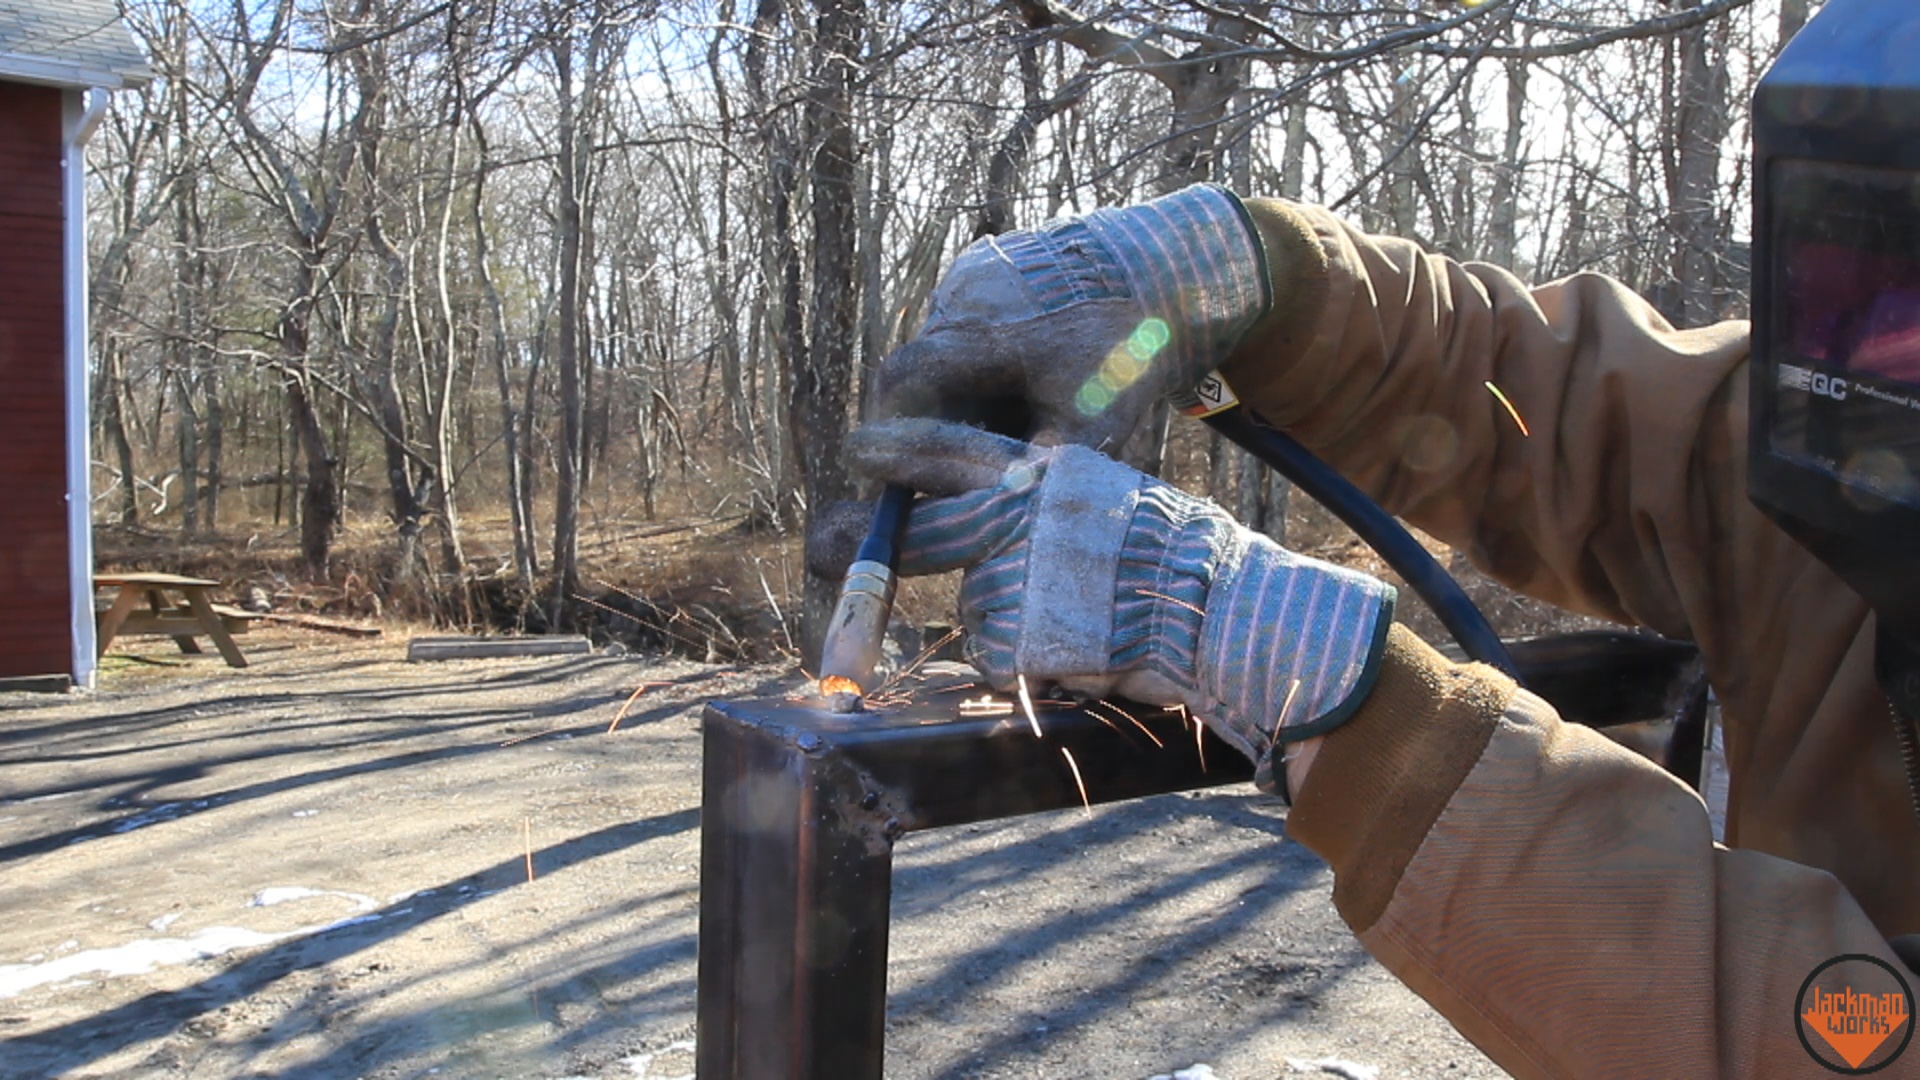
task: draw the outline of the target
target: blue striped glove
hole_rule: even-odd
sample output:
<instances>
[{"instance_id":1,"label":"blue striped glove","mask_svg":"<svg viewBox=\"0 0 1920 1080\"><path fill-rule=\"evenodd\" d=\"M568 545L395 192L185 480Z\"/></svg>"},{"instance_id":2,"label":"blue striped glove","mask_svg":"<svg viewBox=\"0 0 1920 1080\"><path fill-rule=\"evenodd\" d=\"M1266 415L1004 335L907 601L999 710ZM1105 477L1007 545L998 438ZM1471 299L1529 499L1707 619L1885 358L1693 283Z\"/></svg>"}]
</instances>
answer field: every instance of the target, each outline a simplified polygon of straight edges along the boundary
<instances>
[{"instance_id":1,"label":"blue striped glove","mask_svg":"<svg viewBox=\"0 0 1920 1080\"><path fill-rule=\"evenodd\" d=\"M875 377L879 415L936 417L980 423L1046 444L1072 442L1116 453L1156 399L1193 389L1222 362L1273 301L1262 248L1248 214L1237 198L1219 187L1200 185L1145 203L979 240L957 258L931 294L928 318L917 336L883 361Z\"/></svg>"},{"instance_id":2,"label":"blue striped glove","mask_svg":"<svg viewBox=\"0 0 1920 1080\"><path fill-rule=\"evenodd\" d=\"M937 496L914 507L901 554L904 575L965 569L960 601L970 658L996 687L1009 688L1018 677L1095 697L1117 696L1154 704L1182 704L1258 765L1256 780L1274 790L1274 746L1324 733L1344 721L1370 690L1392 616L1394 589L1367 576L1293 554L1238 524L1221 509L1080 446L1039 448L961 425L922 419L899 419L866 425L855 432L850 447L855 465L868 475Z\"/></svg>"}]
</instances>

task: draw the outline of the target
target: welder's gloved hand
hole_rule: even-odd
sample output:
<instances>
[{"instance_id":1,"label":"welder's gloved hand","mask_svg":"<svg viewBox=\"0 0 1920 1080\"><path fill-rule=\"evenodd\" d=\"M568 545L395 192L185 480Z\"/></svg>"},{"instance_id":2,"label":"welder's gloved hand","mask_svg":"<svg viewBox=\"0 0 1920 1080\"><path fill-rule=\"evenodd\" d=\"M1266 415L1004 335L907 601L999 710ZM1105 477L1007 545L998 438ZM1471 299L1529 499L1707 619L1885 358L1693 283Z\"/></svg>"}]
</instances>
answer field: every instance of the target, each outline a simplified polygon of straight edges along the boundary
<instances>
[{"instance_id":1,"label":"welder's gloved hand","mask_svg":"<svg viewBox=\"0 0 1920 1080\"><path fill-rule=\"evenodd\" d=\"M1371 688L1390 624L1395 593L1391 587L1367 576L1294 554L1238 524L1221 509L1081 446L1040 448L949 422L899 418L863 426L851 438L853 464L868 475L937 496L915 505L906 535L901 570L910 575L965 569L960 601L971 659L998 688L1012 687L1016 676L1096 697L1117 696L1155 704L1181 703L1259 766L1256 781L1273 790L1274 746L1324 733L1345 720Z\"/></svg>"},{"instance_id":2,"label":"welder's gloved hand","mask_svg":"<svg viewBox=\"0 0 1920 1080\"><path fill-rule=\"evenodd\" d=\"M880 416L917 416L969 421L1047 445L1070 442L1117 453L1148 408L1162 396L1191 390L1222 362L1273 301L1261 245L1246 210L1235 196L1216 186L1198 185L1152 201L979 240L960 255L937 284L920 334L883 361L875 379Z\"/></svg>"}]
</instances>

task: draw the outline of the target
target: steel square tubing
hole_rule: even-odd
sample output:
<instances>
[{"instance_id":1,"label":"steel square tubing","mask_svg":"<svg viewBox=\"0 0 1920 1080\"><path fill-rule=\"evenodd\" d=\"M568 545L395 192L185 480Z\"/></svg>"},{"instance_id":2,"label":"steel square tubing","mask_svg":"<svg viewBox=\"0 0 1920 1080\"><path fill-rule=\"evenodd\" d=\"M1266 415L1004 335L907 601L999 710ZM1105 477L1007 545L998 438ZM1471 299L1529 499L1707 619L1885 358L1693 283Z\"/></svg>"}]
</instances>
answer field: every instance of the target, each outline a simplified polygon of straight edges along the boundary
<instances>
[{"instance_id":1,"label":"steel square tubing","mask_svg":"<svg viewBox=\"0 0 1920 1080\"><path fill-rule=\"evenodd\" d=\"M1044 739L1035 737L1024 716L958 718L954 693L883 711L840 716L789 700L716 702L705 711L696 1068L701 1080L878 1080L882 1073L892 848L906 832L1077 806L1083 797L1061 750L1071 750L1091 801L1106 802L1247 780L1252 770L1246 759L1175 712L1125 706L1153 738L1116 713L1103 720L1078 707L1039 710Z\"/></svg>"},{"instance_id":2,"label":"steel square tubing","mask_svg":"<svg viewBox=\"0 0 1920 1080\"><path fill-rule=\"evenodd\" d=\"M1118 712L1102 720L1080 707L1045 707L1037 714L1045 735L1037 740L1023 715L959 718L957 692L917 692L911 703L877 712L838 716L789 699L713 703L705 710L697 1070L702 1080L861 1080L881 1077L892 847L907 832L1074 806L1082 799L1061 749L1071 750L1092 802L1105 802L1235 782L1251 777L1247 760L1208 734L1199 744L1183 715L1127 705L1151 739ZM1595 632L1512 644L1524 680L1575 721L1596 725L1666 716L1690 679L1697 654L1692 646L1641 635Z\"/></svg>"}]
</instances>

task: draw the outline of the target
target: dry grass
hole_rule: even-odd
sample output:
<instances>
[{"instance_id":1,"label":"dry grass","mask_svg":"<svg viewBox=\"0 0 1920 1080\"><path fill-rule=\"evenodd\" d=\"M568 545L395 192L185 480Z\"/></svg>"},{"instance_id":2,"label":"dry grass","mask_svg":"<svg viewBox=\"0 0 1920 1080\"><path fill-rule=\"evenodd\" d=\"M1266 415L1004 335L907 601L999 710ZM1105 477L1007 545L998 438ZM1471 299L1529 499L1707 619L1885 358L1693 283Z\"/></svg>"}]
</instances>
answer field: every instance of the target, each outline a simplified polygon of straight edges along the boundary
<instances>
[{"instance_id":1,"label":"dry grass","mask_svg":"<svg viewBox=\"0 0 1920 1080\"><path fill-rule=\"evenodd\" d=\"M582 592L569 617L595 637L715 660L795 661L802 560L799 536L760 528L744 514L689 514L653 521L588 514L579 543ZM467 513L462 536L469 569L466 575L424 574L398 585L392 528L382 519L351 517L336 539L331 575L325 582L310 581L300 562L298 530L255 522L209 535L111 525L96 526L97 565L103 570L161 570L219 579L235 603L259 589L277 610L307 612L405 625L533 631L549 630L546 595L528 590L512 575L510 531L504 513ZM1378 557L1329 513L1303 499L1293 499L1286 533L1289 546L1309 555L1395 580ZM1502 633L1511 636L1580 628L1597 624L1517 594L1457 562L1452 568ZM910 627L953 623L958 574L904 582L896 604L896 619ZM1431 641L1445 636L1434 616L1411 597L1400 605L1400 620ZM1443 544L1421 538L1445 565L1452 554ZM438 537L427 537L426 557L439 560Z\"/></svg>"}]
</instances>

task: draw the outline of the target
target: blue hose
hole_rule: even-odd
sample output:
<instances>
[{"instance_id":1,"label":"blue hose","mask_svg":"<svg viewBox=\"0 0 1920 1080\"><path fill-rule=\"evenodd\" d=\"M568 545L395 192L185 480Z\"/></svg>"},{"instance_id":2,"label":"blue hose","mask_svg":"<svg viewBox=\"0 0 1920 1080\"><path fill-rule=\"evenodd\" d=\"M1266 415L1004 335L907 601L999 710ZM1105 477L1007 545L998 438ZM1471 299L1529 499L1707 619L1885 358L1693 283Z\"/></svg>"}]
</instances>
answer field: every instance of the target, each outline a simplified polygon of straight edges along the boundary
<instances>
[{"instance_id":1,"label":"blue hose","mask_svg":"<svg viewBox=\"0 0 1920 1080\"><path fill-rule=\"evenodd\" d=\"M910 509L915 494L912 489L903 485L889 484L884 487L878 500L868 534L864 537L855 557L856 561L870 561L897 569L899 548L908 522Z\"/></svg>"},{"instance_id":2,"label":"blue hose","mask_svg":"<svg viewBox=\"0 0 1920 1080\"><path fill-rule=\"evenodd\" d=\"M1520 675L1510 655L1489 622L1457 582L1389 513L1291 437L1258 421L1245 407L1236 407L1205 418L1215 430L1282 475L1354 530L1425 602L1470 658L1494 667L1518 680Z\"/></svg>"}]
</instances>

